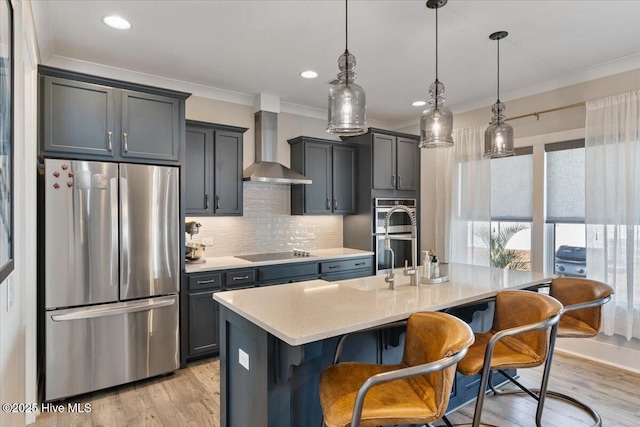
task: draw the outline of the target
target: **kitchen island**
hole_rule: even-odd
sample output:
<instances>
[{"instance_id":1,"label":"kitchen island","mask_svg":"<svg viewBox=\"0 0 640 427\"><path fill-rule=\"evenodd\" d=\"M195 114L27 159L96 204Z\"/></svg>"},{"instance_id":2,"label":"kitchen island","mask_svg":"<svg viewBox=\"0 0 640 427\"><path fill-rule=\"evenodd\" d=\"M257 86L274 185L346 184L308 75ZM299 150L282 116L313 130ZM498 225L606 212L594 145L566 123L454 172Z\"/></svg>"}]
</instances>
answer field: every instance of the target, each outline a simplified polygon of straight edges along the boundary
<instances>
[{"instance_id":1,"label":"kitchen island","mask_svg":"<svg viewBox=\"0 0 640 427\"><path fill-rule=\"evenodd\" d=\"M316 280L275 286L217 293L213 297L220 305L220 360L221 426L320 426L321 414L317 387L319 373L331 363L338 336L405 319L413 312L444 310L486 299L505 289L525 289L551 280L540 273L527 272L451 263L449 267L450 281L441 284L412 286L400 270L396 273L397 290L389 290L383 276L372 276L335 282ZM394 337L376 331L358 335L345 349L344 360L356 360L374 363L393 363L402 354L402 348Z\"/></svg>"}]
</instances>

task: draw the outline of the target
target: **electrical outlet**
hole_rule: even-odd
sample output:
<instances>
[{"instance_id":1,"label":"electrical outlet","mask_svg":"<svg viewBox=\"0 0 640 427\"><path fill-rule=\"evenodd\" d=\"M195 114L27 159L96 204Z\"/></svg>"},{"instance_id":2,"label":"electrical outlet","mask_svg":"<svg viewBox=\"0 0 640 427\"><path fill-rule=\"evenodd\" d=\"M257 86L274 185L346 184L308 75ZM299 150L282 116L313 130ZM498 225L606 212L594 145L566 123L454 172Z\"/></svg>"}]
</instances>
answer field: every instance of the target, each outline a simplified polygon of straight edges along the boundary
<instances>
[{"instance_id":1,"label":"electrical outlet","mask_svg":"<svg viewBox=\"0 0 640 427\"><path fill-rule=\"evenodd\" d=\"M315 233L307 233L307 239L310 240L314 240L315 238Z\"/></svg>"},{"instance_id":2,"label":"electrical outlet","mask_svg":"<svg viewBox=\"0 0 640 427\"><path fill-rule=\"evenodd\" d=\"M239 348L239 364L244 367L248 372L249 370L249 356L246 352Z\"/></svg>"},{"instance_id":3,"label":"electrical outlet","mask_svg":"<svg viewBox=\"0 0 640 427\"><path fill-rule=\"evenodd\" d=\"M206 246L212 246L213 244L213 238L211 237L207 237L209 238L202 238L202 243Z\"/></svg>"},{"instance_id":4,"label":"electrical outlet","mask_svg":"<svg viewBox=\"0 0 640 427\"><path fill-rule=\"evenodd\" d=\"M7 289L7 306L6 310L7 312L11 311L15 301L15 289L14 284L13 275L11 275L6 279Z\"/></svg>"}]
</instances>

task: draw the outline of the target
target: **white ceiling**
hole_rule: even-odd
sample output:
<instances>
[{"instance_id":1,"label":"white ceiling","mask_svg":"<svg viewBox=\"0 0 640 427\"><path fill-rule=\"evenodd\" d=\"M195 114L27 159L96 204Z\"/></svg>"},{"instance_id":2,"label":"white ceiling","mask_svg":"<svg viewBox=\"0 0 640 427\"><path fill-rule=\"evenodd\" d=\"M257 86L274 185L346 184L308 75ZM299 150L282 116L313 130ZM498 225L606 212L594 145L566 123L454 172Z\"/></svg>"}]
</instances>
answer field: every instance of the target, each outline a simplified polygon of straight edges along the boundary
<instances>
[{"instance_id":1,"label":"white ceiling","mask_svg":"<svg viewBox=\"0 0 640 427\"><path fill-rule=\"evenodd\" d=\"M106 66L115 71L130 70L146 77L169 79L166 84L213 97L251 100L255 94L266 93L280 97L284 103L304 106L311 115L325 117L329 82L337 77L337 59L344 50L344 0L252 1L131 0L127 1L31 0L42 63L81 70ZM640 1L588 0L452 0L439 11L439 77L446 87L447 105L455 112L492 105L496 96L496 43L487 37L493 32L506 29L510 35L501 42L501 97L504 101L640 67ZM425 0L351 0L349 4L349 49L357 58L358 82L367 93L367 114L370 121L396 126L417 121L421 109L410 105L413 100L426 99L428 87L435 77L435 12L425 6ZM125 32L112 29L102 23L102 17L112 14L121 15L132 23L133 28ZM305 69L314 69L321 75L315 80L303 80L298 74Z\"/></svg>"}]
</instances>

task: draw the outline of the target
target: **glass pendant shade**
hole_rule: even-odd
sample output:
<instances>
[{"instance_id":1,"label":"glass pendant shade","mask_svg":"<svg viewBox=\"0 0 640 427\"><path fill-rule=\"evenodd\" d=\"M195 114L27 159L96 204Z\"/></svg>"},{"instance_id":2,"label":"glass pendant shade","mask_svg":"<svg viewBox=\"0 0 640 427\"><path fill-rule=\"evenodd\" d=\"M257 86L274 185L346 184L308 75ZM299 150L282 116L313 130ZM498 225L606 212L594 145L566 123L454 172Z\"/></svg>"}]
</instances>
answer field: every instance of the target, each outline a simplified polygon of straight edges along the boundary
<instances>
[{"instance_id":1,"label":"glass pendant shade","mask_svg":"<svg viewBox=\"0 0 640 427\"><path fill-rule=\"evenodd\" d=\"M430 99L428 108L422 112L420 123L420 137L419 148L431 148L448 147L453 146L454 142L452 137L453 125L453 117L452 113L448 108L444 106L444 85L437 80L429 88Z\"/></svg>"},{"instance_id":2,"label":"glass pendant shade","mask_svg":"<svg viewBox=\"0 0 640 427\"><path fill-rule=\"evenodd\" d=\"M493 115L489 126L485 131L485 144L484 157L489 158L497 158L511 156L515 156L514 143L514 135L513 128L509 124L505 123L505 105L499 100L500 86L500 66L499 57L500 59L499 41L509 34L505 31L499 31L489 35L489 39L497 41L497 101L493 105L491 109Z\"/></svg>"},{"instance_id":3,"label":"glass pendant shade","mask_svg":"<svg viewBox=\"0 0 640 427\"><path fill-rule=\"evenodd\" d=\"M514 135L512 126L504 122L505 116L504 114L505 108L504 104L498 101L492 107L493 116L491 123L485 131L485 148L484 157L493 158L497 158L511 156L515 155L514 144Z\"/></svg>"},{"instance_id":4,"label":"glass pendant shade","mask_svg":"<svg viewBox=\"0 0 640 427\"><path fill-rule=\"evenodd\" d=\"M325 132L340 135L359 135L367 132L366 121L366 96L362 87L355 83L356 74L354 71L356 63L355 57L346 50L345 53L339 57L338 62L340 73L337 75L338 79L338 83L330 89L328 99L328 125Z\"/></svg>"}]
</instances>

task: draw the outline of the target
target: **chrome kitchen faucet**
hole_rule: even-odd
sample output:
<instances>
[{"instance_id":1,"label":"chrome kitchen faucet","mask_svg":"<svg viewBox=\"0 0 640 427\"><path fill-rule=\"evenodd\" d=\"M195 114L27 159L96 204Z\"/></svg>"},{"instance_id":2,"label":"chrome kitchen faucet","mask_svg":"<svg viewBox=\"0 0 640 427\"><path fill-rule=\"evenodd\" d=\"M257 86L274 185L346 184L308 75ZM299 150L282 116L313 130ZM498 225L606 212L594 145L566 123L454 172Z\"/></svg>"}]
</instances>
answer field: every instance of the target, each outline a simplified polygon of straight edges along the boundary
<instances>
[{"instance_id":1,"label":"chrome kitchen faucet","mask_svg":"<svg viewBox=\"0 0 640 427\"><path fill-rule=\"evenodd\" d=\"M408 269L408 261L405 259L405 267L403 273L406 276L411 276L411 286L418 286L417 249L417 221L415 211L410 209L404 205L394 205L387 213L385 217L384 224L385 233L384 250L387 250L391 252L391 268L385 280L389 285L389 289L396 290L394 264L395 264L394 253L390 245L390 240L394 238L389 236L388 231L389 223L389 219L394 212L399 211L404 212L410 217L411 223L411 248L412 268Z\"/></svg>"}]
</instances>

